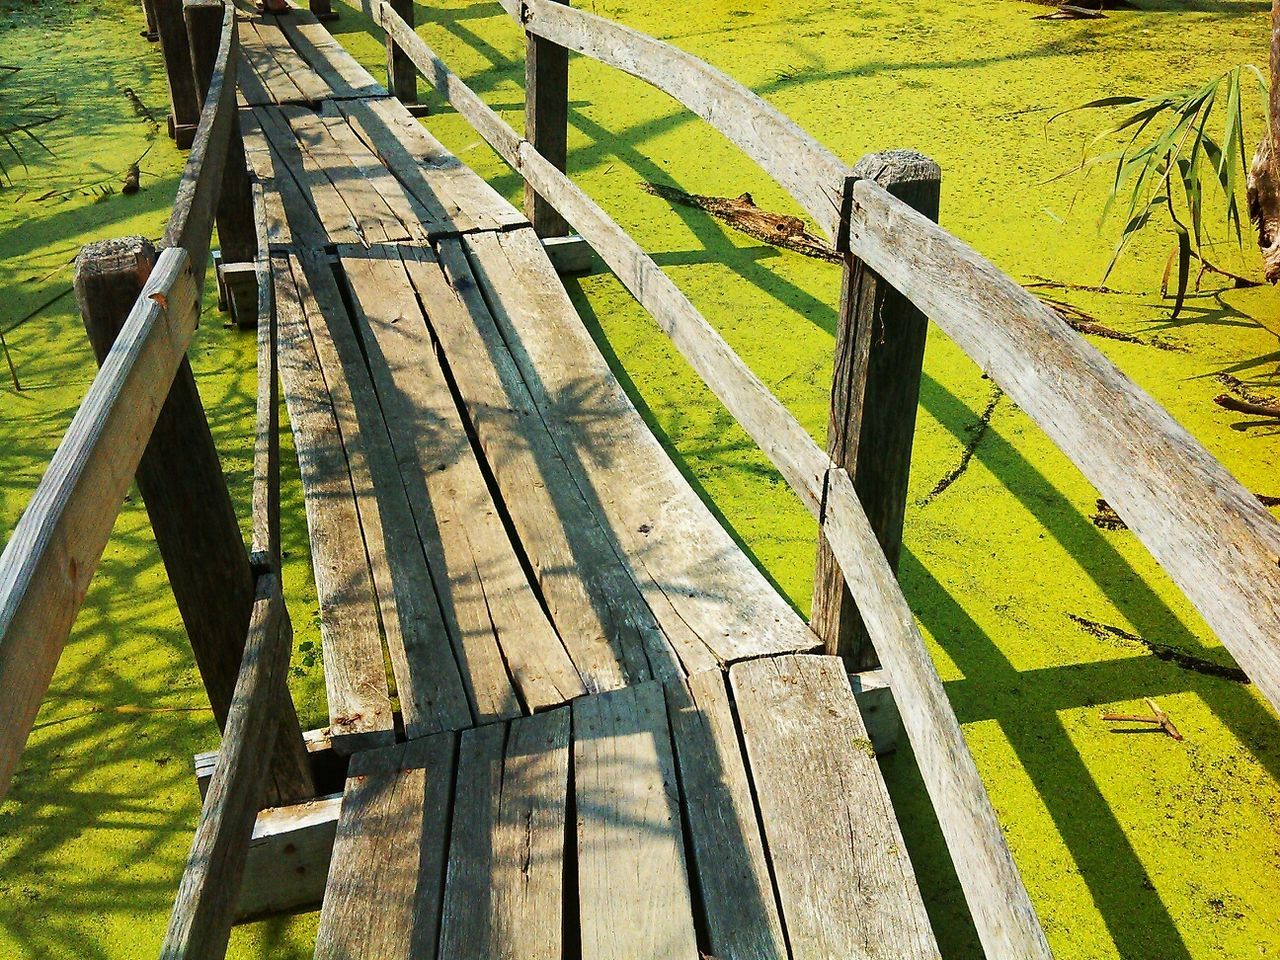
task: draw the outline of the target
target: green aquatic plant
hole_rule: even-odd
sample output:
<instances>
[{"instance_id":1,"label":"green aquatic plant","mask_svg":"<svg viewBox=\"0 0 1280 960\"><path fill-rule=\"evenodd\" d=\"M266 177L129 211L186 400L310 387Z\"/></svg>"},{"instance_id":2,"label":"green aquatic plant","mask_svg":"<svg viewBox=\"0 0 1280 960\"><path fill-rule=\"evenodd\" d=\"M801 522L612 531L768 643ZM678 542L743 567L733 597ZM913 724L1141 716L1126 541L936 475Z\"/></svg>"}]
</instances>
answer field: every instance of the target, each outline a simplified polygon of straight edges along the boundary
<instances>
[{"instance_id":1,"label":"green aquatic plant","mask_svg":"<svg viewBox=\"0 0 1280 960\"><path fill-rule=\"evenodd\" d=\"M53 153L37 131L58 119L57 100L55 94L45 94L11 104L4 95L3 85L17 74L21 68L17 66L0 64L0 188L12 182L9 164L16 163L25 169L24 149L34 146L46 153Z\"/></svg>"},{"instance_id":2,"label":"green aquatic plant","mask_svg":"<svg viewBox=\"0 0 1280 960\"><path fill-rule=\"evenodd\" d=\"M1165 269L1162 288L1167 295L1171 275L1176 267L1174 317L1180 312L1189 285L1192 259L1199 262L1203 270L1224 274L1242 284L1253 283L1210 264L1203 252L1211 224L1222 226L1242 249L1243 235L1240 194L1250 166L1244 138L1245 102L1255 80L1265 105L1268 94L1267 81L1256 67L1240 64L1201 86L1150 96L1110 96L1085 103L1055 115L1052 119L1080 111L1131 108L1119 121L1096 135L1085 148L1083 160L1066 175L1086 172L1096 167L1111 167L1112 179L1100 219L1104 224L1115 210L1124 207L1124 226L1104 276L1108 276L1131 240L1163 212L1175 232L1176 242ZM1206 214L1208 197L1219 195L1222 213ZM1120 149L1099 149L1121 137Z\"/></svg>"}]
</instances>

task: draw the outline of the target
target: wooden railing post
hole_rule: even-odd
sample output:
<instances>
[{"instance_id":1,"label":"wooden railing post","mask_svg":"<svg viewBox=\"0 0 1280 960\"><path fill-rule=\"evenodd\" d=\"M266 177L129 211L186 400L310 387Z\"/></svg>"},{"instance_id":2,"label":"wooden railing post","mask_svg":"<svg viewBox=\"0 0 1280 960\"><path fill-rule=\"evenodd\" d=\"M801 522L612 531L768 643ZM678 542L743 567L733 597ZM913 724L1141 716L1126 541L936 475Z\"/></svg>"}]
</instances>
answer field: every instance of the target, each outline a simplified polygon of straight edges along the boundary
<instances>
[{"instance_id":1,"label":"wooden railing post","mask_svg":"<svg viewBox=\"0 0 1280 960\"><path fill-rule=\"evenodd\" d=\"M182 0L151 0L167 75L171 106L168 126L170 135L180 149L188 149L192 144L199 118L202 100L196 93L189 43L183 16Z\"/></svg>"},{"instance_id":2,"label":"wooden railing post","mask_svg":"<svg viewBox=\"0 0 1280 960\"><path fill-rule=\"evenodd\" d=\"M846 253L836 334L834 374L828 430L828 452L835 465L847 471L891 568L897 573L916 413L928 321L911 302L850 254ZM823 641L828 653L842 656L851 672L872 669L880 664L839 567L824 537L820 536L810 626ZM854 168L855 179L870 179L933 220L938 218L940 168L920 153L904 150L867 155Z\"/></svg>"},{"instance_id":3,"label":"wooden railing post","mask_svg":"<svg viewBox=\"0 0 1280 960\"><path fill-rule=\"evenodd\" d=\"M257 252L257 239L254 219L252 191L239 124L233 124L230 131L216 217L220 247L216 263L220 302L227 307L234 322L242 329L256 324L258 295L254 264ZM225 7L223 0L183 0L183 11L190 48L196 94L202 104L207 95L216 62Z\"/></svg>"},{"instance_id":4,"label":"wooden railing post","mask_svg":"<svg viewBox=\"0 0 1280 960\"><path fill-rule=\"evenodd\" d=\"M412 60L399 48L388 31L386 35L386 44L388 87L390 93L406 104L417 104L417 72ZM414 26L413 0L387 0L387 5L406 22L411 30Z\"/></svg>"},{"instance_id":5,"label":"wooden railing post","mask_svg":"<svg viewBox=\"0 0 1280 960\"><path fill-rule=\"evenodd\" d=\"M135 475L217 724L224 729L231 705L255 595L255 580L190 364L183 357ZM99 364L105 359L155 263L156 251L150 241L136 237L88 243L76 260L75 288L84 323ZM314 797L309 762L296 712L286 693L277 707L281 728L272 762L272 780L266 792L271 806Z\"/></svg>"},{"instance_id":6,"label":"wooden railing post","mask_svg":"<svg viewBox=\"0 0 1280 960\"><path fill-rule=\"evenodd\" d=\"M535 150L562 172L566 171L567 149L568 71L568 52L566 48L526 31L526 92L525 137ZM526 182L524 200L525 213L539 238L562 237L569 233L569 226L561 215Z\"/></svg>"},{"instance_id":7,"label":"wooden railing post","mask_svg":"<svg viewBox=\"0 0 1280 960\"><path fill-rule=\"evenodd\" d=\"M146 28L139 34L145 39L149 41L154 42L159 40L159 34L153 0L142 0L141 5L145 16Z\"/></svg>"}]
</instances>

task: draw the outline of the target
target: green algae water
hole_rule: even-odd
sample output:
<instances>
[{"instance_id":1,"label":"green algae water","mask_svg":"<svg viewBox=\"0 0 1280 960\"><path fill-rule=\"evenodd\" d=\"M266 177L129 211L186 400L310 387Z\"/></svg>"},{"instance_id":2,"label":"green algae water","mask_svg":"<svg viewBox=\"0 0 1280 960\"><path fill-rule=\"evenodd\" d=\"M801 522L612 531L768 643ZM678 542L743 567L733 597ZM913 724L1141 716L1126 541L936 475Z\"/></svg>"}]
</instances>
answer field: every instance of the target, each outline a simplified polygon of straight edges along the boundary
<instances>
[{"instance_id":1,"label":"green algae water","mask_svg":"<svg viewBox=\"0 0 1280 960\"><path fill-rule=\"evenodd\" d=\"M1057 957L1174 960L1280 956L1280 725L1252 687L1155 657L1139 637L1218 666L1231 660L1131 532L1095 526L1096 492L1023 414L935 329L927 351L900 574ZM580 5L689 49L759 92L848 161L885 147L916 147L943 166L942 223L1021 281L1097 286L1111 255L1117 225L1097 229L1107 178L1062 178L1105 117L1078 113L1046 124L1056 112L1113 93L1149 94L1201 83L1240 62L1266 63L1267 5L1247 2L1149 3L1096 20L1036 21L1045 8L1020 2L752 0L581 1ZM126 503L0 815L0 956L126 958L157 954L199 808L189 758L217 736L137 494ZM162 231L183 158L144 114L163 120L168 99L157 48L139 37L141 10L117 1L0 2L0 62L23 68L0 89L0 109L52 91L62 116L42 132L51 154L29 148L0 197L0 316L22 389L0 380L0 529L11 530L95 371L69 290L72 256L91 238ZM839 268L761 245L688 208L675 208L640 189L645 181L723 197L749 191L763 208L796 213L783 193L725 140L662 94L601 65L574 57L570 75L570 172L649 251L817 440L824 436ZM1160 225L1137 240L1106 283L1113 293L1046 287L1111 328L1177 348L1094 340L1255 492L1280 496L1275 428L1213 405L1227 375L1262 393L1279 392L1280 298L1270 289L1224 289L1209 277L1177 321L1156 290L1173 235ZM808 612L816 527L780 478L614 278L600 274L568 282L577 307L654 430L693 483L784 595ZM497 4L455 1L416 6L420 34L515 127L522 120L523 36ZM191 356L235 499L247 519L251 479L254 341L207 307ZM905 749L883 765L945 957L981 956L918 775ZM285 580L296 634L291 685L305 726L325 723L323 680L304 519L285 434ZM315 914L238 928L230 957L309 957ZM521 184L458 116L433 99L428 127L514 201ZM1155 697L1186 738L1114 734L1102 712L1144 713L1143 697ZM383 42L359 12L338 3L337 37L380 76ZM1221 244L1211 254L1234 269L1257 271L1256 257ZM126 167L141 156L142 191L127 197L118 190ZM1256 100L1248 136L1262 129Z\"/></svg>"}]
</instances>

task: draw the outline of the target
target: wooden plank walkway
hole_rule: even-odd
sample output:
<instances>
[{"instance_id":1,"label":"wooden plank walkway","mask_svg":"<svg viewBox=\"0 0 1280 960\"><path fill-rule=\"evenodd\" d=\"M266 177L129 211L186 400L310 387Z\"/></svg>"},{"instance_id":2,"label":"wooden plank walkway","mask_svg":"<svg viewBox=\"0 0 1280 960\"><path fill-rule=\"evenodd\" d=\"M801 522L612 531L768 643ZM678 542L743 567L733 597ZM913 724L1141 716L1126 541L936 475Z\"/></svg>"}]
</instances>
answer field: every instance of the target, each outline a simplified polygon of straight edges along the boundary
<instances>
[{"instance_id":1,"label":"wooden plank walkway","mask_svg":"<svg viewBox=\"0 0 1280 960\"><path fill-rule=\"evenodd\" d=\"M839 659L810 655L819 642L728 535L667 457L597 350L527 220L452 156L305 12L251 16L241 24L240 115L277 310L279 369L299 460L319 601L331 739L351 759L315 955L327 958L663 957L770 958L936 957L937 949L865 729Z\"/></svg>"}]
</instances>

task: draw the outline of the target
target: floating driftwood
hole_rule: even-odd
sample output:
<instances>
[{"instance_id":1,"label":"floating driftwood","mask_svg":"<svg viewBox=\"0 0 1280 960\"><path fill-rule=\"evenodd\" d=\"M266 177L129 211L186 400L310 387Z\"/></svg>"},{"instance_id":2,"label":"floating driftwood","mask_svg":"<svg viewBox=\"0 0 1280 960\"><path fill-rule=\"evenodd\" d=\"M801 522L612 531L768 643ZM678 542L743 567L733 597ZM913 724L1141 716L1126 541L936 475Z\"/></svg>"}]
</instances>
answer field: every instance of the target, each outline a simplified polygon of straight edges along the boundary
<instances>
[{"instance_id":1,"label":"floating driftwood","mask_svg":"<svg viewBox=\"0 0 1280 960\"><path fill-rule=\"evenodd\" d=\"M645 191L675 204L702 209L734 229L755 239L811 257L835 263L841 262L841 255L810 231L802 218L763 210L756 205L750 193L744 193L735 198L695 195L668 186L647 182L642 185Z\"/></svg>"}]
</instances>

